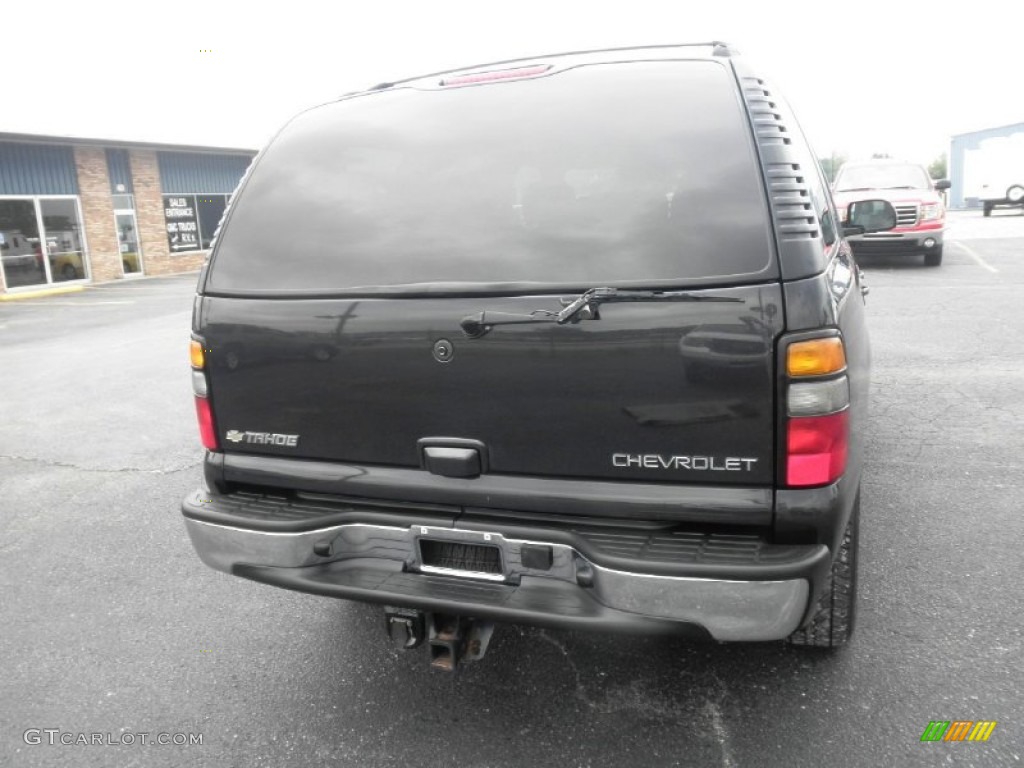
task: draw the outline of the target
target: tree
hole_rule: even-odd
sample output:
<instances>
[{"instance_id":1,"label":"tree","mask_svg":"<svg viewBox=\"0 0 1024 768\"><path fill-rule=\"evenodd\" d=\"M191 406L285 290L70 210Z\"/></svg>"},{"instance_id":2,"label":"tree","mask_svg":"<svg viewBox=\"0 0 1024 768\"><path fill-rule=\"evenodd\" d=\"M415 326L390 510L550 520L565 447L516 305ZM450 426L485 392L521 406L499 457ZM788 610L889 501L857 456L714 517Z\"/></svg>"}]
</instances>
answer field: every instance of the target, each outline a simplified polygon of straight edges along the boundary
<instances>
[{"instance_id":1,"label":"tree","mask_svg":"<svg viewBox=\"0 0 1024 768\"><path fill-rule=\"evenodd\" d=\"M847 158L843 155L838 155L833 153L830 157L819 158L819 163L824 174L829 184L833 183L836 175L840 167L844 164Z\"/></svg>"},{"instance_id":2,"label":"tree","mask_svg":"<svg viewBox=\"0 0 1024 768\"><path fill-rule=\"evenodd\" d=\"M945 152L942 152L928 167L928 171L932 179L946 179L948 173L947 156Z\"/></svg>"}]
</instances>

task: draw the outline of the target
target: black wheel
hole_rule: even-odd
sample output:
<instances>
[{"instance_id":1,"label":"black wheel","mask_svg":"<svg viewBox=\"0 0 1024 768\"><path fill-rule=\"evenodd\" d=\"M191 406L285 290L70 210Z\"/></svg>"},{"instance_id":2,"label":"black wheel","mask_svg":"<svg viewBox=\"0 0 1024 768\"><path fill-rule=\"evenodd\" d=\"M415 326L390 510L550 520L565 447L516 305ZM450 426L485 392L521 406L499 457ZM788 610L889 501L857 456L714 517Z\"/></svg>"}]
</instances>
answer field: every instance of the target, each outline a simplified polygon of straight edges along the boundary
<instances>
[{"instance_id":1,"label":"black wheel","mask_svg":"<svg viewBox=\"0 0 1024 768\"><path fill-rule=\"evenodd\" d=\"M983 204L983 216L990 217L993 209L994 208L993 204L987 202Z\"/></svg>"},{"instance_id":2,"label":"black wheel","mask_svg":"<svg viewBox=\"0 0 1024 768\"><path fill-rule=\"evenodd\" d=\"M63 279L68 280L72 280L77 278L78 276L76 268L71 264L65 264L62 268L61 272Z\"/></svg>"},{"instance_id":3,"label":"black wheel","mask_svg":"<svg viewBox=\"0 0 1024 768\"><path fill-rule=\"evenodd\" d=\"M820 599L812 619L808 625L792 634L788 639L789 644L809 647L832 648L844 645L850 638L854 629L855 617L860 496L859 491L838 552L832 564L830 585Z\"/></svg>"},{"instance_id":4,"label":"black wheel","mask_svg":"<svg viewBox=\"0 0 1024 768\"><path fill-rule=\"evenodd\" d=\"M1024 203L1024 187L1017 185L1013 185L1007 191L1006 196L1008 201L1014 205L1018 205Z\"/></svg>"},{"instance_id":5,"label":"black wheel","mask_svg":"<svg viewBox=\"0 0 1024 768\"><path fill-rule=\"evenodd\" d=\"M932 251L925 254L925 265L929 267L936 267L941 265L943 257L943 246L939 246Z\"/></svg>"}]
</instances>

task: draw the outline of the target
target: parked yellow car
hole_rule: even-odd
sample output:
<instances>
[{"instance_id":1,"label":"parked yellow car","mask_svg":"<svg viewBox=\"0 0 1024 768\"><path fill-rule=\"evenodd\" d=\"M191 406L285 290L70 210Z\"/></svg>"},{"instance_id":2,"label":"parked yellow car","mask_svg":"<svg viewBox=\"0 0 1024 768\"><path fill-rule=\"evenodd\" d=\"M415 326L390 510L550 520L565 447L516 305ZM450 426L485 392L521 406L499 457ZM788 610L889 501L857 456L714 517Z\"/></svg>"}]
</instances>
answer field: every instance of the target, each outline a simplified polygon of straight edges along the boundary
<instances>
[{"instance_id":1,"label":"parked yellow car","mask_svg":"<svg viewBox=\"0 0 1024 768\"><path fill-rule=\"evenodd\" d=\"M81 251L57 252L49 256L52 276L53 281L65 281L85 278L84 264Z\"/></svg>"},{"instance_id":2,"label":"parked yellow car","mask_svg":"<svg viewBox=\"0 0 1024 768\"><path fill-rule=\"evenodd\" d=\"M123 272L127 275L141 272L141 268L139 256L138 252L121 252Z\"/></svg>"}]
</instances>

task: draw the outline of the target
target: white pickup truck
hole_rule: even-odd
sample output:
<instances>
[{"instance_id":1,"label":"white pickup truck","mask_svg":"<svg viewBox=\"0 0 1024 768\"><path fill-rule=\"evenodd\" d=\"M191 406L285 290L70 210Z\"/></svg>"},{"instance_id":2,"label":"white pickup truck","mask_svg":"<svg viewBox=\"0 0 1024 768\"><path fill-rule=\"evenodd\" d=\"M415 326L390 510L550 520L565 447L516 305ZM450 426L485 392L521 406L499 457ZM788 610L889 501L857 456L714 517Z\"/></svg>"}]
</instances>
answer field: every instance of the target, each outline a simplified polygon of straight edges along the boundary
<instances>
[{"instance_id":1,"label":"white pickup truck","mask_svg":"<svg viewBox=\"0 0 1024 768\"><path fill-rule=\"evenodd\" d=\"M29 239L19 230L10 230L6 231L0 230L0 257L6 269L19 269L36 267L37 262L38 240L33 241Z\"/></svg>"}]
</instances>

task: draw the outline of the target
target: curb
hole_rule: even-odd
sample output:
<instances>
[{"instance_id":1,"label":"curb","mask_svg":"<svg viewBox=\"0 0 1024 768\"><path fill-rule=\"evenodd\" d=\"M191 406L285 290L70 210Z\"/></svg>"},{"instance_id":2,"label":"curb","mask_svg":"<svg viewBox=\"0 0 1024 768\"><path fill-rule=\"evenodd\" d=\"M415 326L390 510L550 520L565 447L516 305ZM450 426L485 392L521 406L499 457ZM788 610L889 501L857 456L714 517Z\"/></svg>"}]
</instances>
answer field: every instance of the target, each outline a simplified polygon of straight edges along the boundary
<instances>
[{"instance_id":1,"label":"curb","mask_svg":"<svg viewBox=\"0 0 1024 768\"><path fill-rule=\"evenodd\" d=\"M194 281L201 272L201 269L196 269L180 272L175 272L163 274L144 274L131 277L119 278L98 282L93 282L83 285L83 287L94 291L103 291L109 289L114 290L135 283L144 283L153 280L168 280L183 277L191 277Z\"/></svg>"},{"instance_id":2,"label":"curb","mask_svg":"<svg viewBox=\"0 0 1024 768\"><path fill-rule=\"evenodd\" d=\"M75 285L73 286L64 286L32 291L0 294L0 302L39 298L80 292L85 290L85 285Z\"/></svg>"}]
</instances>

